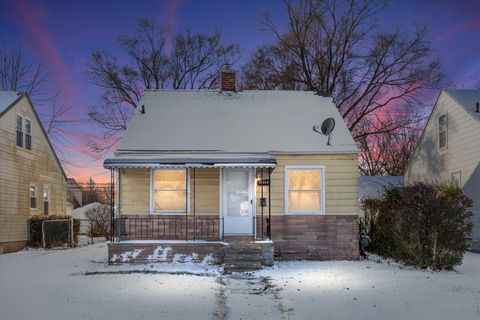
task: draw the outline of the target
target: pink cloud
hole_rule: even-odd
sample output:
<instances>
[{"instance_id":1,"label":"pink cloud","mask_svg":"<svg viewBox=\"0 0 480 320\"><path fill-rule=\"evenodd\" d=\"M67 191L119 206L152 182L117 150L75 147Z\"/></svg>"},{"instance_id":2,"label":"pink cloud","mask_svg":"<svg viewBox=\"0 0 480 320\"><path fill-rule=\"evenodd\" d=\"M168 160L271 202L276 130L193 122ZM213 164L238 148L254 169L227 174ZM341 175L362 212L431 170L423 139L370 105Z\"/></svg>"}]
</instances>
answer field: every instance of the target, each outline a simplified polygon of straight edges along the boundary
<instances>
[{"instance_id":1,"label":"pink cloud","mask_svg":"<svg viewBox=\"0 0 480 320\"><path fill-rule=\"evenodd\" d=\"M176 13L183 0L171 0L166 2L165 9L164 8L165 14L164 12L162 19L166 22L165 25L166 27L170 28L170 30L166 35L166 39L165 48L168 53L170 53L173 47L172 30L176 25L177 23L177 18Z\"/></svg>"},{"instance_id":2,"label":"pink cloud","mask_svg":"<svg viewBox=\"0 0 480 320\"><path fill-rule=\"evenodd\" d=\"M102 162L103 156L93 151L89 143L95 143L99 145L110 145L117 140L116 136L108 138L104 138L103 135L90 132L80 131L70 132L70 138L75 142L69 148L69 149L80 153L96 161ZM111 152L115 149L115 145L111 148Z\"/></svg>"},{"instance_id":3,"label":"pink cloud","mask_svg":"<svg viewBox=\"0 0 480 320\"><path fill-rule=\"evenodd\" d=\"M39 56L43 57L50 67L49 74L52 74L57 84L57 87L70 94L79 95L80 91L77 84L71 80L72 78L69 74L67 66L59 54L52 36L48 29L47 25L49 17L48 11L36 1L22 0L18 0L16 5L20 18L16 21L20 29L24 30L28 38L27 43L32 42L35 48L40 52Z\"/></svg>"}]
</instances>

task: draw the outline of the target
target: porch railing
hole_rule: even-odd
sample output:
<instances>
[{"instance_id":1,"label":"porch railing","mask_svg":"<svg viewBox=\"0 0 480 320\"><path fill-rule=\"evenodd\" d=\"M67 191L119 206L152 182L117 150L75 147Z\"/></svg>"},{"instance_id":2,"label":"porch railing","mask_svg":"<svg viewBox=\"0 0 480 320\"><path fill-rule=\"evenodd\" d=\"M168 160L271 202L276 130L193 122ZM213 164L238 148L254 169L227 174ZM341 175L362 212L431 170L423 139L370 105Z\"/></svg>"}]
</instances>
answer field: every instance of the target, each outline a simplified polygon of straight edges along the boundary
<instances>
[{"instance_id":1,"label":"porch railing","mask_svg":"<svg viewBox=\"0 0 480 320\"><path fill-rule=\"evenodd\" d=\"M114 230L113 232L115 241L128 240L199 240L218 241L223 239L223 218L219 217L185 216L172 217L156 216L154 217L127 217L115 218L113 226Z\"/></svg>"}]
</instances>

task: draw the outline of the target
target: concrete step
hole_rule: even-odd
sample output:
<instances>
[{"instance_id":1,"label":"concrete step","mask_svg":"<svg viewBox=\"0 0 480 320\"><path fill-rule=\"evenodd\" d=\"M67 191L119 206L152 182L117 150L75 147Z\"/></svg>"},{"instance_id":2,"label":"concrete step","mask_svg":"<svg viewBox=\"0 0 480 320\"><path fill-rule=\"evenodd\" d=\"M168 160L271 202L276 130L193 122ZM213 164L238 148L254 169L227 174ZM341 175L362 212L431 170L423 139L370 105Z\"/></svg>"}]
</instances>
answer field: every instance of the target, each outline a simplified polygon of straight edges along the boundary
<instances>
[{"instance_id":1,"label":"concrete step","mask_svg":"<svg viewBox=\"0 0 480 320\"><path fill-rule=\"evenodd\" d=\"M231 257L225 257L224 259L224 263L239 262L244 262L242 261L249 262L256 262L260 261L261 263L261 257L253 257L243 256L241 257L235 256Z\"/></svg>"},{"instance_id":2,"label":"concrete step","mask_svg":"<svg viewBox=\"0 0 480 320\"><path fill-rule=\"evenodd\" d=\"M224 268L224 274L239 273L252 272L257 271L260 269L244 268Z\"/></svg>"},{"instance_id":3,"label":"concrete step","mask_svg":"<svg viewBox=\"0 0 480 320\"><path fill-rule=\"evenodd\" d=\"M224 272L228 274L234 272L245 272L254 271L258 270L262 268L262 259L264 251L264 247L260 244L255 243L251 242L237 242L233 243L229 243L224 249Z\"/></svg>"},{"instance_id":4,"label":"concrete step","mask_svg":"<svg viewBox=\"0 0 480 320\"><path fill-rule=\"evenodd\" d=\"M224 268L224 273L239 272L246 272L260 270L261 268L261 263L241 263L236 262L232 263L225 263Z\"/></svg>"},{"instance_id":5,"label":"concrete step","mask_svg":"<svg viewBox=\"0 0 480 320\"><path fill-rule=\"evenodd\" d=\"M252 258L261 259L261 254L253 253L225 253L225 255L224 256L229 258L242 257L248 257Z\"/></svg>"}]
</instances>

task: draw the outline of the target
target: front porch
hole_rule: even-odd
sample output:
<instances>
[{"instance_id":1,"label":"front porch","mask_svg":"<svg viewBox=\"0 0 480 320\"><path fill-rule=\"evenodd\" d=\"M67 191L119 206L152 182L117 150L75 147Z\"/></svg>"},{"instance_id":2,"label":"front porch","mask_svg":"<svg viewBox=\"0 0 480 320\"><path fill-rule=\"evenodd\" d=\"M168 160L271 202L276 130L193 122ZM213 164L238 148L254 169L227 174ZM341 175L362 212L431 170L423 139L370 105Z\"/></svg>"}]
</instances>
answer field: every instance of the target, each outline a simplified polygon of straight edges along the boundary
<instances>
[{"instance_id":1,"label":"front porch","mask_svg":"<svg viewBox=\"0 0 480 320\"><path fill-rule=\"evenodd\" d=\"M185 260L197 262L215 263L234 262L233 252L246 252L248 256L239 258L269 265L273 264L273 245L269 223L271 219L270 180L272 171L275 166L275 159L270 156L232 156L218 155L213 159L182 159L183 163L179 163L178 159L149 159L140 164L137 158L134 163L123 158L112 163L106 162L106 167L110 168L112 183L115 187L111 195L111 242L109 246L109 262L114 263L132 262L136 263ZM239 249L237 244L243 247Z\"/></svg>"}]
</instances>

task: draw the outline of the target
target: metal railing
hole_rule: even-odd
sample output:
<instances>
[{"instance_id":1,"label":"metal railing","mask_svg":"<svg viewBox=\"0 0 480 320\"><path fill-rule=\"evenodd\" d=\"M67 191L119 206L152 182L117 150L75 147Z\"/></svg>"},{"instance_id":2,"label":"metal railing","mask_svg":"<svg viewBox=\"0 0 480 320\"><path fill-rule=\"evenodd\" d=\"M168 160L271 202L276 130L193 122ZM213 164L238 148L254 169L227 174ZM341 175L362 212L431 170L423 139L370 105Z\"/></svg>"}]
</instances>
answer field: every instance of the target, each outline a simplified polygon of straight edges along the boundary
<instances>
[{"instance_id":1,"label":"metal railing","mask_svg":"<svg viewBox=\"0 0 480 320\"><path fill-rule=\"evenodd\" d=\"M271 239L271 231L270 218L267 216L261 217L263 216L257 216L253 218L257 219L256 220L256 226L255 231L256 239L261 240Z\"/></svg>"},{"instance_id":2,"label":"metal railing","mask_svg":"<svg viewBox=\"0 0 480 320\"><path fill-rule=\"evenodd\" d=\"M217 241L223 239L223 218L219 217L203 216L187 216L178 216L174 217L170 216L157 216L153 217L127 217L115 218L113 225L114 230L113 232L115 241L128 240L202 240Z\"/></svg>"}]
</instances>

